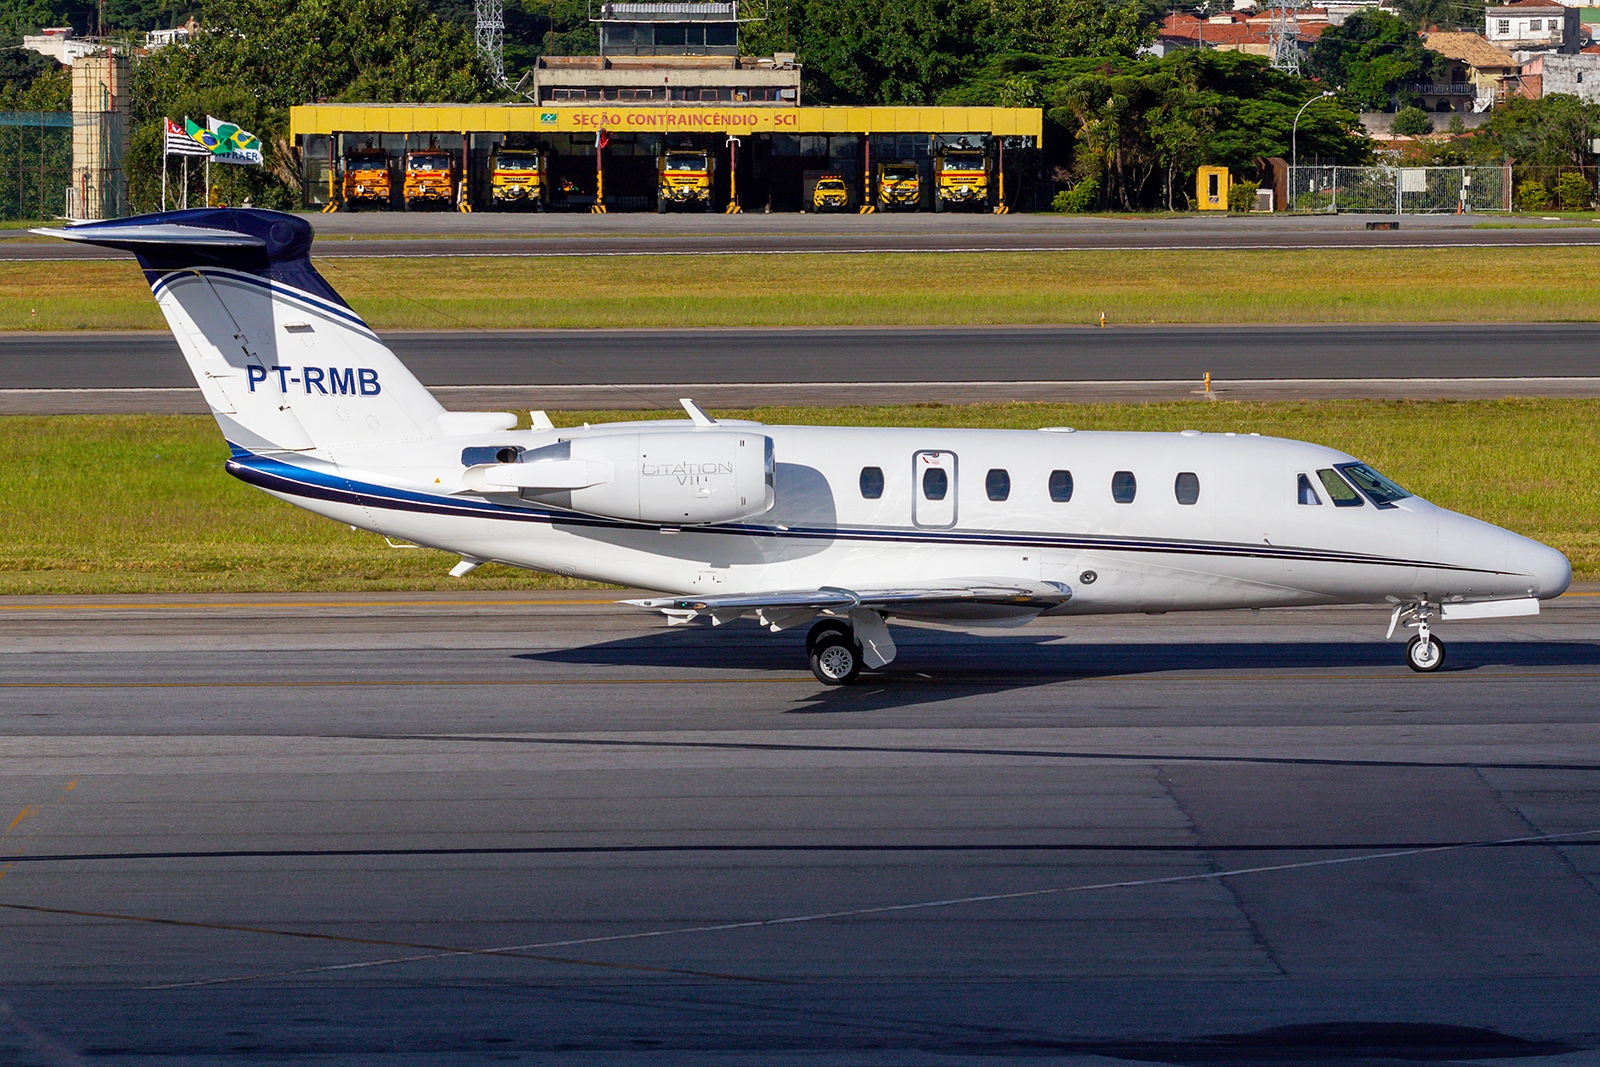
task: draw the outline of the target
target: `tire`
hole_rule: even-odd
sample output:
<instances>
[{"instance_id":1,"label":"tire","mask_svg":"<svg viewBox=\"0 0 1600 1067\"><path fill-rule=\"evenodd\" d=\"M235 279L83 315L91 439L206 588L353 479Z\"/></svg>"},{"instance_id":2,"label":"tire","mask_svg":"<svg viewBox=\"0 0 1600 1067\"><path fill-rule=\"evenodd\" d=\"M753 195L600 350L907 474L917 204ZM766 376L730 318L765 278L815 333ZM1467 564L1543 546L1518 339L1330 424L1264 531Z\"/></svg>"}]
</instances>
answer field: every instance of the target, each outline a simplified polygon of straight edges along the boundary
<instances>
[{"instance_id":1,"label":"tire","mask_svg":"<svg viewBox=\"0 0 1600 1067\"><path fill-rule=\"evenodd\" d=\"M934 202L934 209L935 213L943 213L945 206L944 200L935 193Z\"/></svg>"},{"instance_id":2,"label":"tire","mask_svg":"<svg viewBox=\"0 0 1600 1067\"><path fill-rule=\"evenodd\" d=\"M817 644L825 634L832 633L838 634L848 640L853 640L853 635L849 625L841 620L824 618L813 625L807 635L805 646L808 656L812 653Z\"/></svg>"},{"instance_id":3,"label":"tire","mask_svg":"<svg viewBox=\"0 0 1600 1067\"><path fill-rule=\"evenodd\" d=\"M819 637L810 653L809 660L812 672L819 682L828 686L840 686L852 683L860 673L862 656L860 646L845 635L831 629Z\"/></svg>"},{"instance_id":4,"label":"tire","mask_svg":"<svg viewBox=\"0 0 1600 1067\"><path fill-rule=\"evenodd\" d=\"M1436 671L1442 666L1445 660L1445 649L1440 641L1430 635L1425 646L1421 635L1413 636L1406 648L1406 663L1414 671L1424 673Z\"/></svg>"},{"instance_id":5,"label":"tire","mask_svg":"<svg viewBox=\"0 0 1600 1067\"><path fill-rule=\"evenodd\" d=\"M658 200L656 207L656 214L663 215L667 213L667 206L665 200Z\"/></svg>"}]
</instances>

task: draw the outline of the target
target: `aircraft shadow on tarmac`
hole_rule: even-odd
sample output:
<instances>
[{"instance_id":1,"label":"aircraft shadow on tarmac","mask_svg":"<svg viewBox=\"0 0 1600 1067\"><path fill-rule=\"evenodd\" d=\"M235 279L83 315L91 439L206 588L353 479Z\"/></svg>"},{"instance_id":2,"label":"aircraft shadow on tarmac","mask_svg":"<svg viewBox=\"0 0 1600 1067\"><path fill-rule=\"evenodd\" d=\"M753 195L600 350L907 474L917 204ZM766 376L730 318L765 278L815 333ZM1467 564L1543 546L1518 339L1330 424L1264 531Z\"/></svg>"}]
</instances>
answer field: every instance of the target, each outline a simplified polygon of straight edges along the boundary
<instances>
[{"instance_id":1,"label":"aircraft shadow on tarmac","mask_svg":"<svg viewBox=\"0 0 1600 1067\"><path fill-rule=\"evenodd\" d=\"M922 629L898 630L899 657L886 670L865 673L857 685L837 692L841 696L938 686L977 691L1000 691L1068 681L1178 672L1218 675L1241 671L1372 670L1407 678L1400 641L1305 641L1125 642L1077 641L1055 633L980 635ZM792 672L804 666L803 631L770 636L751 624L731 623L714 633L702 627L665 631L562 650L521 654L518 658L575 664L717 670L732 667L748 670ZM1495 669L1600 668L1600 642L1474 640L1449 640L1443 674Z\"/></svg>"}]
</instances>

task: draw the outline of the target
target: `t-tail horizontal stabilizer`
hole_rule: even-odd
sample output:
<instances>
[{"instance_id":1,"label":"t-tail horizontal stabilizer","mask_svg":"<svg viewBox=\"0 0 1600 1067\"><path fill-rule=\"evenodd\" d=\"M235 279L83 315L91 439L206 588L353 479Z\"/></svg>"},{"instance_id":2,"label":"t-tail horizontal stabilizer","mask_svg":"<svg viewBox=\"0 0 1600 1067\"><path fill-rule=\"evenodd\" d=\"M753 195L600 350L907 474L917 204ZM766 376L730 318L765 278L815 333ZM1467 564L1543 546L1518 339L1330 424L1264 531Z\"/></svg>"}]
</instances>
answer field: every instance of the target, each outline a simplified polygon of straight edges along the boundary
<instances>
[{"instance_id":1,"label":"t-tail horizontal stabilizer","mask_svg":"<svg viewBox=\"0 0 1600 1067\"><path fill-rule=\"evenodd\" d=\"M252 451L301 450L381 445L449 434L442 407L313 267L309 254L315 232L308 221L285 213L247 209L201 209L148 215L33 232L132 252L137 258L205 398L230 442Z\"/></svg>"}]
</instances>

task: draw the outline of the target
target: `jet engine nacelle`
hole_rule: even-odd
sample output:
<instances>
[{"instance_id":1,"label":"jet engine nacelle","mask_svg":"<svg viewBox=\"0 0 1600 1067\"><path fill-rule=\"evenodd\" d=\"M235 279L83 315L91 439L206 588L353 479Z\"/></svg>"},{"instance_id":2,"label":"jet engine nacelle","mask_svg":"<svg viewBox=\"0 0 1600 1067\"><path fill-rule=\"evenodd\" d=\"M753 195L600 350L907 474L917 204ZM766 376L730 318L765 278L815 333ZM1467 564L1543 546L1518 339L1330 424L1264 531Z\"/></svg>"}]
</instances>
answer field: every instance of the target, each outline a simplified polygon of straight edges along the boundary
<instances>
[{"instance_id":1,"label":"jet engine nacelle","mask_svg":"<svg viewBox=\"0 0 1600 1067\"><path fill-rule=\"evenodd\" d=\"M485 483L519 489L522 498L596 516L671 525L690 525L735 521L766 513L775 504L773 444L762 434L729 430L698 430L685 432L620 434L578 438L523 453L516 463L482 468Z\"/></svg>"}]
</instances>

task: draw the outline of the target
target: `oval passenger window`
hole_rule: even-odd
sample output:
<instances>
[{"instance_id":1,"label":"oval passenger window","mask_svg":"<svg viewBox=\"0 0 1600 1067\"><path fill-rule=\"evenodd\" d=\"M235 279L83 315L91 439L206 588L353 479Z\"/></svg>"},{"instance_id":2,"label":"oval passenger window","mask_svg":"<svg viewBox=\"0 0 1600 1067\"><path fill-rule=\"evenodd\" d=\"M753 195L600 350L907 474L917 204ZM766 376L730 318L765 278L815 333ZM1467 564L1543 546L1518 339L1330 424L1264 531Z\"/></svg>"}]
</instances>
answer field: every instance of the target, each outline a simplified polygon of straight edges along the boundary
<instances>
[{"instance_id":1,"label":"oval passenger window","mask_svg":"<svg viewBox=\"0 0 1600 1067\"><path fill-rule=\"evenodd\" d=\"M1197 475L1192 472L1181 472L1176 476L1175 485L1175 494L1177 501L1180 505L1193 505L1197 503L1199 497L1200 487Z\"/></svg>"},{"instance_id":2,"label":"oval passenger window","mask_svg":"<svg viewBox=\"0 0 1600 1067\"><path fill-rule=\"evenodd\" d=\"M996 468L988 471L986 478L986 489L989 501L1004 501L1008 499L1010 488L1010 480L1008 470Z\"/></svg>"},{"instance_id":3,"label":"oval passenger window","mask_svg":"<svg viewBox=\"0 0 1600 1067\"><path fill-rule=\"evenodd\" d=\"M1136 480L1134 474L1130 471L1118 471L1113 474L1111 486L1114 501L1120 504L1132 503L1136 494Z\"/></svg>"},{"instance_id":4,"label":"oval passenger window","mask_svg":"<svg viewBox=\"0 0 1600 1067\"><path fill-rule=\"evenodd\" d=\"M924 471L922 482L924 495L926 499L935 501L944 499L948 489L948 476L945 470L938 468L929 468Z\"/></svg>"},{"instance_id":5,"label":"oval passenger window","mask_svg":"<svg viewBox=\"0 0 1600 1067\"><path fill-rule=\"evenodd\" d=\"M1049 491L1051 500L1055 502L1067 502L1071 500L1073 489L1073 478L1071 472L1066 470L1054 470L1049 477Z\"/></svg>"},{"instance_id":6,"label":"oval passenger window","mask_svg":"<svg viewBox=\"0 0 1600 1067\"><path fill-rule=\"evenodd\" d=\"M860 491L863 498L870 499L881 499L884 487L884 476L880 467L862 467L859 480Z\"/></svg>"}]
</instances>

